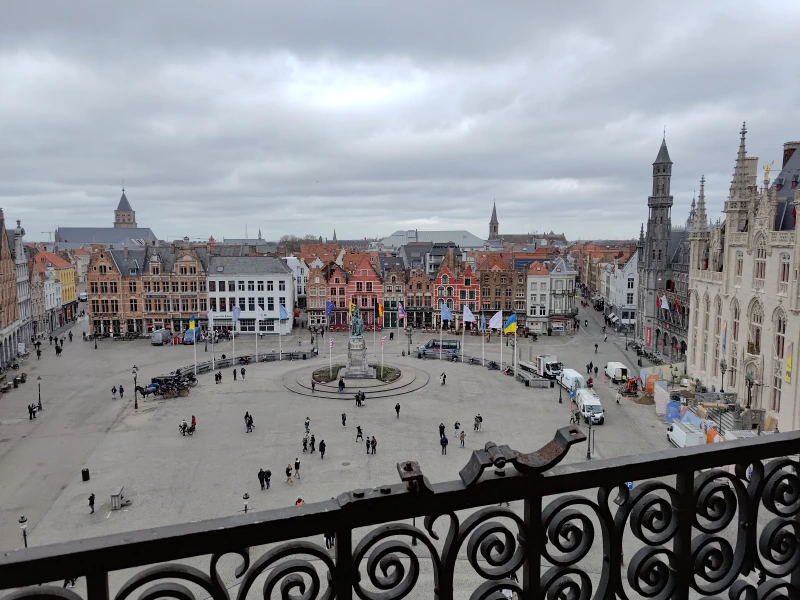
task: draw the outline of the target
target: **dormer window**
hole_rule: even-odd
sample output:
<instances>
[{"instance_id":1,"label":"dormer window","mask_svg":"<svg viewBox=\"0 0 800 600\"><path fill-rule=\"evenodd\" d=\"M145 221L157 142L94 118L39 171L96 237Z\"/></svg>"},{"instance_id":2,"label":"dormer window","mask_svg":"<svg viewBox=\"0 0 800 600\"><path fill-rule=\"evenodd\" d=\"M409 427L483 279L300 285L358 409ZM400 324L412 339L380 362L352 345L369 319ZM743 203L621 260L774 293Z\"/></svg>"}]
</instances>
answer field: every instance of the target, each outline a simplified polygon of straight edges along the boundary
<instances>
[{"instance_id":1,"label":"dormer window","mask_svg":"<svg viewBox=\"0 0 800 600\"><path fill-rule=\"evenodd\" d=\"M100 265L99 270L99 271L101 274L105 274L107 272L107 268L106 265ZM48 264L48 266L52 266L50 265Z\"/></svg>"}]
</instances>

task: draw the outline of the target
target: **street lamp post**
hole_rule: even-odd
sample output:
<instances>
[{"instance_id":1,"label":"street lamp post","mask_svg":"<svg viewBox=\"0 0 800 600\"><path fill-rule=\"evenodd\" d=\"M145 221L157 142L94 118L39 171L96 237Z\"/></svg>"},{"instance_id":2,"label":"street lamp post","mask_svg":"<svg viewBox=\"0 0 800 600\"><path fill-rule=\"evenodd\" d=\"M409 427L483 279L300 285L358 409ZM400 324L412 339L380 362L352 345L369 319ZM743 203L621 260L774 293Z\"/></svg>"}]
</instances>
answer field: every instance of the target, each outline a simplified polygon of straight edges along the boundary
<instances>
[{"instance_id":1,"label":"street lamp post","mask_svg":"<svg viewBox=\"0 0 800 600\"><path fill-rule=\"evenodd\" d=\"M720 364L720 368L722 376L721 383L721 387L720 392L724 394L724 380L725 374L727 370L727 364L725 359L724 356L721 359Z\"/></svg>"},{"instance_id":2,"label":"street lamp post","mask_svg":"<svg viewBox=\"0 0 800 600\"><path fill-rule=\"evenodd\" d=\"M407 326L405 330L405 335L407 336L408 346L408 347L407 353L409 357L411 355L410 350L410 346L412 339L413 331L411 327Z\"/></svg>"},{"instance_id":3,"label":"street lamp post","mask_svg":"<svg viewBox=\"0 0 800 600\"><path fill-rule=\"evenodd\" d=\"M248 511L249 494L245 493L243 496L244 506L243 512L245 513L249 512Z\"/></svg>"},{"instance_id":4,"label":"street lamp post","mask_svg":"<svg viewBox=\"0 0 800 600\"><path fill-rule=\"evenodd\" d=\"M591 456L592 438L593 434L592 423L592 418L590 414L588 421L588 427L587 448L586 459L591 461Z\"/></svg>"},{"instance_id":5,"label":"street lamp post","mask_svg":"<svg viewBox=\"0 0 800 600\"><path fill-rule=\"evenodd\" d=\"M562 391L563 387L562 385L558 385L559 388L559 404L562 404ZM558 382L556 383L558 384Z\"/></svg>"},{"instance_id":6,"label":"street lamp post","mask_svg":"<svg viewBox=\"0 0 800 600\"><path fill-rule=\"evenodd\" d=\"M24 546L26 548L28 547L26 530L27 528L27 519L24 515L19 518L19 524L22 531Z\"/></svg>"},{"instance_id":7,"label":"street lamp post","mask_svg":"<svg viewBox=\"0 0 800 600\"><path fill-rule=\"evenodd\" d=\"M139 369L135 364L132 369L132 373L134 380L134 389L135 407L134 405L135 410L138 410L138 406L137 385L137 374Z\"/></svg>"},{"instance_id":8,"label":"street lamp post","mask_svg":"<svg viewBox=\"0 0 800 600\"><path fill-rule=\"evenodd\" d=\"M205 336L205 352L207 352L208 348L208 335L209 337L208 330L207 329ZM257 357L256 358L257 360Z\"/></svg>"}]
</instances>

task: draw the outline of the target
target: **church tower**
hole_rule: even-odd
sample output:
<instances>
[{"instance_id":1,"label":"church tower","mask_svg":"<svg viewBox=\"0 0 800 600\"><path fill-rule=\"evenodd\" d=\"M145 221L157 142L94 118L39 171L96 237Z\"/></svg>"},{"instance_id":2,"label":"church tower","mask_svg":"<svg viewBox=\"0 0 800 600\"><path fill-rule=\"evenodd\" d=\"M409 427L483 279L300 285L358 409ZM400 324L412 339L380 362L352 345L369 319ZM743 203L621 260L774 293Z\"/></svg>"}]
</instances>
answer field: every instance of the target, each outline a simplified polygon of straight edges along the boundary
<instances>
[{"instance_id":1,"label":"church tower","mask_svg":"<svg viewBox=\"0 0 800 600\"><path fill-rule=\"evenodd\" d=\"M137 228L135 216L135 212L132 208L125 194L124 186L122 189L122 194L117 208L114 212L115 216L114 223L114 228Z\"/></svg>"},{"instance_id":2,"label":"church tower","mask_svg":"<svg viewBox=\"0 0 800 600\"><path fill-rule=\"evenodd\" d=\"M499 225L496 210L496 203L493 203L493 209L491 217L489 224L489 240L495 240L499 239L499 233L498 235Z\"/></svg>"},{"instance_id":3,"label":"church tower","mask_svg":"<svg viewBox=\"0 0 800 600\"><path fill-rule=\"evenodd\" d=\"M645 267L655 271L664 270L669 263L668 250L671 231L671 209L673 205L673 198L670 194L671 171L672 165L665 140L664 138L653 166L653 183L652 192L648 199L649 215L647 226L645 254L644 259Z\"/></svg>"}]
</instances>

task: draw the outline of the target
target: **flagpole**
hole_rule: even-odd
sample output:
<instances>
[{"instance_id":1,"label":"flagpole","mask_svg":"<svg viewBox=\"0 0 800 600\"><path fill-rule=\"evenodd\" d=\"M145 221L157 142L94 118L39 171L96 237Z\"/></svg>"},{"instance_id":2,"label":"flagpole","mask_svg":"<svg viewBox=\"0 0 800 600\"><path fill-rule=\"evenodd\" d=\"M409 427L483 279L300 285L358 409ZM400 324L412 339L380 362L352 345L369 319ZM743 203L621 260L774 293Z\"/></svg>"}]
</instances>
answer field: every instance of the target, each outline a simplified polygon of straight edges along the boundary
<instances>
[{"instance_id":1,"label":"flagpole","mask_svg":"<svg viewBox=\"0 0 800 600\"><path fill-rule=\"evenodd\" d=\"M279 317L279 327L278 331L279 339L279 361L283 360L282 359L282 350L281 329L281 321Z\"/></svg>"},{"instance_id":2,"label":"flagpole","mask_svg":"<svg viewBox=\"0 0 800 600\"><path fill-rule=\"evenodd\" d=\"M517 341L516 324L515 322L514 341L514 362L513 360L514 368L514 373L516 379L517 373L517 360L518 362L517 353Z\"/></svg>"},{"instance_id":3,"label":"flagpole","mask_svg":"<svg viewBox=\"0 0 800 600\"><path fill-rule=\"evenodd\" d=\"M331 337L329 345L329 377L332 378L332 356L333 340Z\"/></svg>"},{"instance_id":4,"label":"flagpole","mask_svg":"<svg viewBox=\"0 0 800 600\"><path fill-rule=\"evenodd\" d=\"M503 349L503 340L504 332L503 327L504 323L503 320L502 309L500 312L501 316L500 323L501 323L500 330L500 341L501 345L500 354L500 368L501 372L503 367L502 368L503 363L502 358L503 352L502 347Z\"/></svg>"},{"instance_id":5,"label":"flagpole","mask_svg":"<svg viewBox=\"0 0 800 600\"><path fill-rule=\"evenodd\" d=\"M197 373L197 345L198 341L197 334L197 326L195 329L195 333L193 337L194 347L194 374L196 377Z\"/></svg>"},{"instance_id":6,"label":"flagpole","mask_svg":"<svg viewBox=\"0 0 800 600\"><path fill-rule=\"evenodd\" d=\"M258 348L259 326L259 322L258 313L256 316L256 334L255 355L255 362L258 363Z\"/></svg>"},{"instance_id":7,"label":"flagpole","mask_svg":"<svg viewBox=\"0 0 800 600\"><path fill-rule=\"evenodd\" d=\"M381 348L381 377L385 376L384 375L384 342L382 339Z\"/></svg>"},{"instance_id":8,"label":"flagpole","mask_svg":"<svg viewBox=\"0 0 800 600\"><path fill-rule=\"evenodd\" d=\"M233 356L232 363L235 369L235 338L237 321L234 321L233 326L233 333L232 352Z\"/></svg>"},{"instance_id":9,"label":"flagpole","mask_svg":"<svg viewBox=\"0 0 800 600\"><path fill-rule=\"evenodd\" d=\"M440 307L440 357L439 355L440 360L442 359L443 349L442 347L443 343L443 309L444 305L443 303Z\"/></svg>"},{"instance_id":10,"label":"flagpole","mask_svg":"<svg viewBox=\"0 0 800 600\"><path fill-rule=\"evenodd\" d=\"M482 327L480 332L482 343L482 366L485 366L485 334L486 336L485 328L486 330L485 323L485 316L486 315L482 314Z\"/></svg>"},{"instance_id":11,"label":"flagpole","mask_svg":"<svg viewBox=\"0 0 800 600\"><path fill-rule=\"evenodd\" d=\"M462 335L462 352L461 361L463 364L464 358L465 346L466 324L466 323L463 318L463 309L462 312L462 326L463 330Z\"/></svg>"}]
</instances>

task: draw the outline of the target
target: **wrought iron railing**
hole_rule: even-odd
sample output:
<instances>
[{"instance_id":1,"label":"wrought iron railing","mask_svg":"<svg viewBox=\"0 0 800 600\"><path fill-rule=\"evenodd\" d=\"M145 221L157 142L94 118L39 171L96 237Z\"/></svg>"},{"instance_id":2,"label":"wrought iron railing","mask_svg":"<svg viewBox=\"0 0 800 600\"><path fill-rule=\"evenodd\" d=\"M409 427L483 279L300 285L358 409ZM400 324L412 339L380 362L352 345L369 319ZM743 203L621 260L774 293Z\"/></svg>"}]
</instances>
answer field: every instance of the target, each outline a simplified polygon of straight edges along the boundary
<instances>
[{"instance_id":1,"label":"wrought iron railing","mask_svg":"<svg viewBox=\"0 0 800 600\"><path fill-rule=\"evenodd\" d=\"M800 431L663 452L557 466L572 444L587 439L577 427L564 427L540 450L526 455L492 443L474 453L456 481L431 485L416 462L398 463L402 483L346 493L324 502L6 552L0 558L0 589L15 589L9 598L80 600L74 591L61 588L61 580L85 577L88 600L157 599L194 600L196 593L218 600L229 600L232 593L220 572L220 558L231 553L241 558L232 587L238 586L237 600L255 594L254 583L262 585L262 597L366 599L402 598L413 591L420 597L425 586L432 588L431 597L446 600L467 595L453 591L466 581L461 569L473 570L466 580L481 580L470 593L473 600L502 598L502 590L513 590L523 599L685 598L705 596L736 598L797 598L800 593L800 487L794 455L800 450ZM324 533L335 534L334 554L305 538ZM173 561L210 556L207 570ZM131 577L111 593L108 575ZM500 505L508 501L524 501L522 515ZM407 523L413 517L424 517L422 529ZM257 559L249 549L269 545ZM418 583L424 569L432 581ZM55 586L27 587L51 581Z\"/></svg>"}]
</instances>

